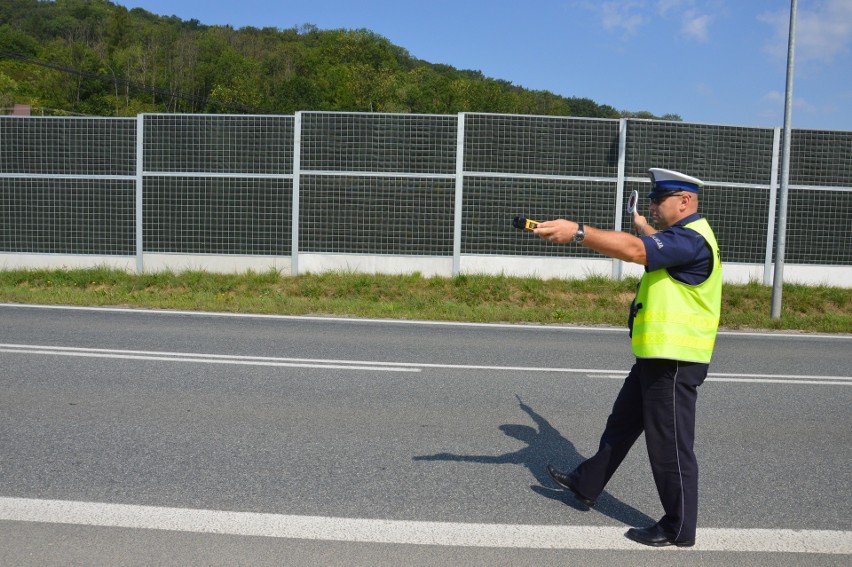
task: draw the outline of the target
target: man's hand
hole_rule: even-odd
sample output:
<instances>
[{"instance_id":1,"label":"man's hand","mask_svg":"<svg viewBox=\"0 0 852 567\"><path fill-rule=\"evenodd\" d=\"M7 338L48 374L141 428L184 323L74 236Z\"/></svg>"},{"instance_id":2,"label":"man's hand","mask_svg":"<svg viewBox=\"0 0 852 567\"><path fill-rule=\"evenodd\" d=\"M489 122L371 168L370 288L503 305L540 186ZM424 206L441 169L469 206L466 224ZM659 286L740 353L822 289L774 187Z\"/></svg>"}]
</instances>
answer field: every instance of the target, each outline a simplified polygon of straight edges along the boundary
<instances>
[{"instance_id":1,"label":"man's hand","mask_svg":"<svg viewBox=\"0 0 852 567\"><path fill-rule=\"evenodd\" d=\"M578 223L563 219L556 219L558 220L547 221L539 223L537 227L533 232L542 239L549 242L560 244L571 242L578 228Z\"/></svg>"},{"instance_id":2,"label":"man's hand","mask_svg":"<svg viewBox=\"0 0 852 567\"><path fill-rule=\"evenodd\" d=\"M637 212L633 212L633 222L634 228L636 232L639 236L647 236L656 232L657 232L648 222L646 218Z\"/></svg>"},{"instance_id":3,"label":"man's hand","mask_svg":"<svg viewBox=\"0 0 852 567\"><path fill-rule=\"evenodd\" d=\"M603 230L585 225L585 238L582 245L607 256L638 264L645 265L647 261L645 247L641 239L627 232ZM563 219L558 219L550 221L541 222L533 232L543 240L557 244L571 243L579 226L576 222ZM650 234L656 231L645 223L643 234ZM634 222L645 222L645 218L634 213Z\"/></svg>"}]
</instances>

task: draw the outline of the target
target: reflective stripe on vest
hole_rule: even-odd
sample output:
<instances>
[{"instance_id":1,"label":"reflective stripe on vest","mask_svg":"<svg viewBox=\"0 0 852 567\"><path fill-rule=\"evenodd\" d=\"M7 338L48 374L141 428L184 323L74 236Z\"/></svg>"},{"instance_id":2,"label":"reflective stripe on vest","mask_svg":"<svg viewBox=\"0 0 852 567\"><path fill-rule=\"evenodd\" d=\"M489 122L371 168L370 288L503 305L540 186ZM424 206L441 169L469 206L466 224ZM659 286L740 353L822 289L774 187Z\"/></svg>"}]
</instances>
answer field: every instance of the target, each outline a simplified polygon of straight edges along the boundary
<instances>
[{"instance_id":1,"label":"reflective stripe on vest","mask_svg":"<svg viewBox=\"0 0 852 567\"><path fill-rule=\"evenodd\" d=\"M700 284L693 286L676 281L665 268L644 273L637 292L636 305L643 306L637 311L633 324L632 349L636 358L658 358L707 363L711 361L720 316L722 283L721 268L718 245L711 228L704 218L683 226L701 234L712 250L713 269L709 277Z\"/></svg>"}]
</instances>

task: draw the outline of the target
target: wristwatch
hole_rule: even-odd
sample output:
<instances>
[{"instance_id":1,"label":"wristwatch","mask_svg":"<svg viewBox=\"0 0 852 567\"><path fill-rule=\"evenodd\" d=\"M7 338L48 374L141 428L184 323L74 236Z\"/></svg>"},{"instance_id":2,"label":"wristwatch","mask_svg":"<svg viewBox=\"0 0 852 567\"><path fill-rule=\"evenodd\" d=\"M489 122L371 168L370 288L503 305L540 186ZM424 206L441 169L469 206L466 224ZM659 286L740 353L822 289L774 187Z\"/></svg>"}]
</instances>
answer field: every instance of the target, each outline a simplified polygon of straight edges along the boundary
<instances>
[{"instance_id":1,"label":"wristwatch","mask_svg":"<svg viewBox=\"0 0 852 567\"><path fill-rule=\"evenodd\" d=\"M580 243L584 241L585 237L584 224L582 223L578 223L578 227L573 237L573 241L576 243Z\"/></svg>"}]
</instances>

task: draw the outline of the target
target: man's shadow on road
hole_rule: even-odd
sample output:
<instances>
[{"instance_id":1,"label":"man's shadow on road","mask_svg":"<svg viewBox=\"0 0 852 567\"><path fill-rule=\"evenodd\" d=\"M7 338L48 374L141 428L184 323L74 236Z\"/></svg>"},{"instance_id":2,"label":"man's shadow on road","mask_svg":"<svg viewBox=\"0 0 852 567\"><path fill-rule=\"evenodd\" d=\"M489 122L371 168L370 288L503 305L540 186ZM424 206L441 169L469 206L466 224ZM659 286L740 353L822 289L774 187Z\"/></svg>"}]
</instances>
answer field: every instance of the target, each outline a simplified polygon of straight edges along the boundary
<instances>
[{"instance_id":1,"label":"man's shadow on road","mask_svg":"<svg viewBox=\"0 0 852 567\"><path fill-rule=\"evenodd\" d=\"M539 484L530 486L531 490L542 496L562 502L578 510L588 510L585 506L577 501L571 493L558 486L550 477L546 471L546 465L550 463L562 470L571 471L585 458L577 452L572 442L561 435L549 422L518 398L520 407L537 425L538 429L527 425L515 424L505 424L498 427L503 433L527 444L523 449L500 455L462 455L447 453L441 453L412 457L417 461L446 461L469 462L488 464L512 464L525 466ZM655 522L652 518L621 501L604 491L596 500L595 510L625 524L634 526L649 525Z\"/></svg>"}]
</instances>

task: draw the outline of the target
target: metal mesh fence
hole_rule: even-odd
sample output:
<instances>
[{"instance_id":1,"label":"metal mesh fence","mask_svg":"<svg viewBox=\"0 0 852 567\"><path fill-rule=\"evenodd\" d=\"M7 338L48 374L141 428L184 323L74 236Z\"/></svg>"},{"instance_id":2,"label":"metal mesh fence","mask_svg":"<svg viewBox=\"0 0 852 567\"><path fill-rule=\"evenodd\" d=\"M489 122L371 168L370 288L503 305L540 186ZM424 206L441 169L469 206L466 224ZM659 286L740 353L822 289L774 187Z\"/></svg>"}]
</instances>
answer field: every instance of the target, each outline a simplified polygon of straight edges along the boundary
<instances>
[{"instance_id":1,"label":"metal mesh fence","mask_svg":"<svg viewBox=\"0 0 852 567\"><path fill-rule=\"evenodd\" d=\"M453 217L454 187L452 180L402 177L382 177L306 176L301 179L300 236L300 250L305 252L363 254L450 256L453 252Z\"/></svg>"},{"instance_id":2,"label":"metal mesh fence","mask_svg":"<svg viewBox=\"0 0 852 567\"><path fill-rule=\"evenodd\" d=\"M94 175L125 176L134 175L136 167L136 120L123 118L109 119L101 118L11 117L1 117L0 122L0 174L69 175Z\"/></svg>"},{"instance_id":3,"label":"metal mesh fence","mask_svg":"<svg viewBox=\"0 0 852 567\"><path fill-rule=\"evenodd\" d=\"M513 217L519 215L535 220L544 220L563 217L581 219L591 225L601 227L611 226L615 199L612 184L589 181L568 181L548 179L533 179L478 177L466 177L465 182L462 227L462 254L555 256L562 257L593 257L596 253L586 248L559 246L551 244L533 236L528 232L515 229L511 223Z\"/></svg>"},{"instance_id":4,"label":"metal mesh fence","mask_svg":"<svg viewBox=\"0 0 852 567\"><path fill-rule=\"evenodd\" d=\"M651 167L671 169L687 173L708 183L736 183L769 186L772 172L774 129L766 129L705 125L674 122L629 120L627 131L626 160L626 176L648 179L647 170Z\"/></svg>"},{"instance_id":5,"label":"metal mesh fence","mask_svg":"<svg viewBox=\"0 0 852 567\"><path fill-rule=\"evenodd\" d=\"M615 121L529 116L474 114L466 116L464 138L464 197L462 225L462 254L592 257L595 253L585 248L557 246L542 241L512 227L511 219L518 214L538 221L560 217L577 218L596 226L612 228L618 167L619 123Z\"/></svg>"},{"instance_id":6,"label":"metal mesh fence","mask_svg":"<svg viewBox=\"0 0 852 567\"><path fill-rule=\"evenodd\" d=\"M615 179L618 165L618 121L606 120L571 119L551 117L472 114L466 116L464 138L465 157L464 168L466 172L520 174L551 176L605 177Z\"/></svg>"},{"instance_id":7,"label":"metal mesh fence","mask_svg":"<svg viewBox=\"0 0 852 567\"><path fill-rule=\"evenodd\" d=\"M54 253L84 255L135 255L135 185L132 179L136 169L136 119L28 117L5 117L0 120L0 251L23 253Z\"/></svg>"},{"instance_id":8,"label":"metal mesh fence","mask_svg":"<svg viewBox=\"0 0 852 567\"><path fill-rule=\"evenodd\" d=\"M152 177L145 179L143 214L144 249L149 252L194 254L289 255L291 242L290 223L293 181L274 179L209 178L183 177Z\"/></svg>"},{"instance_id":9,"label":"metal mesh fence","mask_svg":"<svg viewBox=\"0 0 852 567\"><path fill-rule=\"evenodd\" d=\"M268 174L292 174L294 118L289 116L241 116L201 115L146 115L144 126L144 163L146 171L157 172Z\"/></svg>"},{"instance_id":10,"label":"metal mesh fence","mask_svg":"<svg viewBox=\"0 0 852 567\"><path fill-rule=\"evenodd\" d=\"M790 184L799 186L842 187L850 188L852 180L852 132L837 131L792 130L791 137Z\"/></svg>"},{"instance_id":11,"label":"metal mesh fence","mask_svg":"<svg viewBox=\"0 0 852 567\"><path fill-rule=\"evenodd\" d=\"M648 180L647 170L651 167L659 167L686 172L703 180L706 184L699 198L699 210L715 230L724 262L759 263L764 261L769 230L769 210L773 205L771 191L774 167L778 167L775 149L775 130L766 129L703 125L638 120L629 122L627 133L626 169L627 177ZM628 190L637 189L643 197L649 190L650 182L631 182ZM648 215L647 199L640 199L640 213ZM624 218L623 230L629 230L629 218Z\"/></svg>"},{"instance_id":12,"label":"metal mesh fence","mask_svg":"<svg viewBox=\"0 0 852 567\"><path fill-rule=\"evenodd\" d=\"M849 265L852 261L852 132L834 131L793 130L791 136L790 183L792 187L788 197L787 237L785 241L785 262L802 264Z\"/></svg>"},{"instance_id":13,"label":"metal mesh fence","mask_svg":"<svg viewBox=\"0 0 852 567\"><path fill-rule=\"evenodd\" d=\"M285 256L298 253L436 256L478 255L489 256L596 257L586 248L553 246L511 227L511 218L518 214L539 220L566 216L598 227L630 230L630 217L620 212L631 190L648 193L648 167L672 168L703 179L707 185L700 198L700 210L714 228L726 263L763 264L773 244L779 165L780 130L630 119L626 121L486 114L421 115L306 112L293 116L145 115L140 118L76 118L0 117L0 252L138 256L143 253ZM787 263L832 266L852 266L852 132L797 130L792 131L786 255ZM647 215L647 200L642 198L639 211Z\"/></svg>"},{"instance_id":14,"label":"metal mesh fence","mask_svg":"<svg viewBox=\"0 0 852 567\"><path fill-rule=\"evenodd\" d=\"M146 252L168 253L232 255L289 255L291 251L291 232L293 181L294 129L295 119L290 116L146 115L144 121L143 247Z\"/></svg>"},{"instance_id":15,"label":"metal mesh fence","mask_svg":"<svg viewBox=\"0 0 852 567\"><path fill-rule=\"evenodd\" d=\"M300 212L299 219L300 251L322 253L449 256L453 255L453 221L458 120L457 116L335 113L310 113L302 114L300 169Z\"/></svg>"},{"instance_id":16,"label":"metal mesh fence","mask_svg":"<svg viewBox=\"0 0 852 567\"><path fill-rule=\"evenodd\" d=\"M302 171L382 173L437 174L454 174L456 166L457 116L382 114L329 113L307 112L302 115L301 150L300 163Z\"/></svg>"},{"instance_id":17,"label":"metal mesh fence","mask_svg":"<svg viewBox=\"0 0 852 567\"><path fill-rule=\"evenodd\" d=\"M7 252L109 255L135 255L135 185L132 181L75 179L0 179L0 249Z\"/></svg>"},{"instance_id":18,"label":"metal mesh fence","mask_svg":"<svg viewBox=\"0 0 852 567\"><path fill-rule=\"evenodd\" d=\"M852 190L821 190L791 189L788 198L788 211L787 234L785 245L785 262L793 264L834 265L852 265Z\"/></svg>"}]
</instances>

